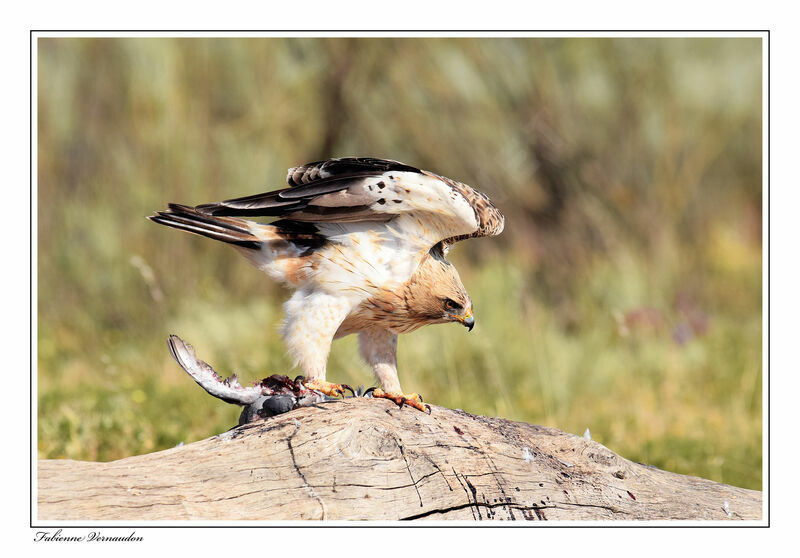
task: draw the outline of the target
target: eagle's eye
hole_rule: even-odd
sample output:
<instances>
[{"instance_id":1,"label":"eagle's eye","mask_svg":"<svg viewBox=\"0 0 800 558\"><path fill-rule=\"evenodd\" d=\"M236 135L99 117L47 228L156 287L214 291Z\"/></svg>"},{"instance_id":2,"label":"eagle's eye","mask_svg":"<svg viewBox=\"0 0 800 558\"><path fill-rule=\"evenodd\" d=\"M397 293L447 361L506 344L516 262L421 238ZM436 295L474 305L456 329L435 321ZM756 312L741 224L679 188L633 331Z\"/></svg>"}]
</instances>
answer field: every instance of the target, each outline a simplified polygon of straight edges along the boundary
<instances>
[{"instance_id":1,"label":"eagle's eye","mask_svg":"<svg viewBox=\"0 0 800 558\"><path fill-rule=\"evenodd\" d=\"M453 300L448 298L446 298L444 302L444 309L448 311L456 311L461 310L462 306Z\"/></svg>"}]
</instances>

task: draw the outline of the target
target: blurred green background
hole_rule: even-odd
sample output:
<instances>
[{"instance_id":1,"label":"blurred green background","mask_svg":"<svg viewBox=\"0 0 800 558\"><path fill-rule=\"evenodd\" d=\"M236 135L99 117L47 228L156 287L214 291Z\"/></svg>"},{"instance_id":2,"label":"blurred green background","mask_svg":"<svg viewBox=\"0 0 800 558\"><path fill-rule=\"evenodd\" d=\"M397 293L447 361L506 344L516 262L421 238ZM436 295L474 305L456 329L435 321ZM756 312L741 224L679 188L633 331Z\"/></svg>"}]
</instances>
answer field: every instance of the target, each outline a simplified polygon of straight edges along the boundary
<instances>
[{"instance_id":1,"label":"blurred green background","mask_svg":"<svg viewBox=\"0 0 800 558\"><path fill-rule=\"evenodd\" d=\"M222 374L236 373L249 382L273 373L294 374L277 333L285 292L225 245L155 225L143 218L171 201L198 204L282 187L287 167L330 157L353 155L393 158L466 182L489 194L507 217L502 237L462 242L450 253L475 304L477 324L472 334L455 325L428 326L399 340L400 375L404 387L439 405L555 427L581 435L588 427L594 439L631 460L749 488L762 489L762 47L760 39L389 39L146 39L40 38L38 47L38 456L109 461L215 435L235 424L239 409L209 397L169 358L165 341L170 332L184 337ZM372 374L359 360L354 337L334 343L328 379L370 386Z\"/></svg>"}]
</instances>

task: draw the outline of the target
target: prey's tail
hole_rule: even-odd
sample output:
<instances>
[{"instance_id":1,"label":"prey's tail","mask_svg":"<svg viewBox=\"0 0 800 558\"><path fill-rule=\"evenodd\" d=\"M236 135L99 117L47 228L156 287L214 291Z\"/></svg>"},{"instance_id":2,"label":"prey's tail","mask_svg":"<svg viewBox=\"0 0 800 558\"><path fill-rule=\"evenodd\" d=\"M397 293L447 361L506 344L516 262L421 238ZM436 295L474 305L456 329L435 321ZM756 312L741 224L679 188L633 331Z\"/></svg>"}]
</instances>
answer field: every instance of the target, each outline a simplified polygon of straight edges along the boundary
<instances>
[{"instance_id":1,"label":"prey's tail","mask_svg":"<svg viewBox=\"0 0 800 558\"><path fill-rule=\"evenodd\" d=\"M253 232L248 221L239 218L210 216L199 212L194 208L184 205L169 203L167 211L159 212L147 218L157 223L231 244L243 248L255 250L260 250L262 245L261 241Z\"/></svg>"}]
</instances>

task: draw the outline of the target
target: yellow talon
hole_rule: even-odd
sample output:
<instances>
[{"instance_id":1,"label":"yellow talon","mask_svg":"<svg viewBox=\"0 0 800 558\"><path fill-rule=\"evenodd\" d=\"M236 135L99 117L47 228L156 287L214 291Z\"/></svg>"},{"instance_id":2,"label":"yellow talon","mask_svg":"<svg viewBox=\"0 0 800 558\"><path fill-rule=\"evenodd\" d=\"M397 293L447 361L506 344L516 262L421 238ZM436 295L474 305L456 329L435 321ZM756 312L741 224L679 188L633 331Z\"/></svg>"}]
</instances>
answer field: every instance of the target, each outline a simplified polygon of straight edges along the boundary
<instances>
[{"instance_id":1,"label":"yellow talon","mask_svg":"<svg viewBox=\"0 0 800 558\"><path fill-rule=\"evenodd\" d=\"M430 406L424 403L421 396L416 393L406 395L401 393L390 392L386 392L380 388L377 388L372 391L372 396L375 398L384 398L393 401L402 408L405 404L427 413L430 414L431 410Z\"/></svg>"},{"instance_id":2,"label":"yellow talon","mask_svg":"<svg viewBox=\"0 0 800 558\"><path fill-rule=\"evenodd\" d=\"M351 387L345 384L336 384L322 380L315 379L304 382L305 387L311 390L318 391L330 397L344 396L345 390L349 390L353 395L354 393Z\"/></svg>"}]
</instances>

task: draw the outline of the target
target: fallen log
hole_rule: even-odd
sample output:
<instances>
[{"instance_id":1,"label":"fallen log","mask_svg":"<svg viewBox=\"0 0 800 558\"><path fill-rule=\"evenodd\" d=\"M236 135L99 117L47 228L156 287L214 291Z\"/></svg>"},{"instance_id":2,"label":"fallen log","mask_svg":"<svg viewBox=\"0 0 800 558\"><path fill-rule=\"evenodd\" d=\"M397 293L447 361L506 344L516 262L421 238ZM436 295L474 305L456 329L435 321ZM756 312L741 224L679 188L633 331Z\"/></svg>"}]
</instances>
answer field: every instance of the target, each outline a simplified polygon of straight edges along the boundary
<instances>
[{"instance_id":1,"label":"fallen log","mask_svg":"<svg viewBox=\"0 0 800 558\"><path fill-rule=\"evenodd\" d=\"M733 487L708 480L666 472L626 460L599 443L554 429L433 406L430 415L383 400L354 398L300 408L278 416L240 426L215 437L160 452L103 463L43 459L38 462L38 520L349 520L449 520L761 520L762 492Z\"/></svg>"}]
</instances>

